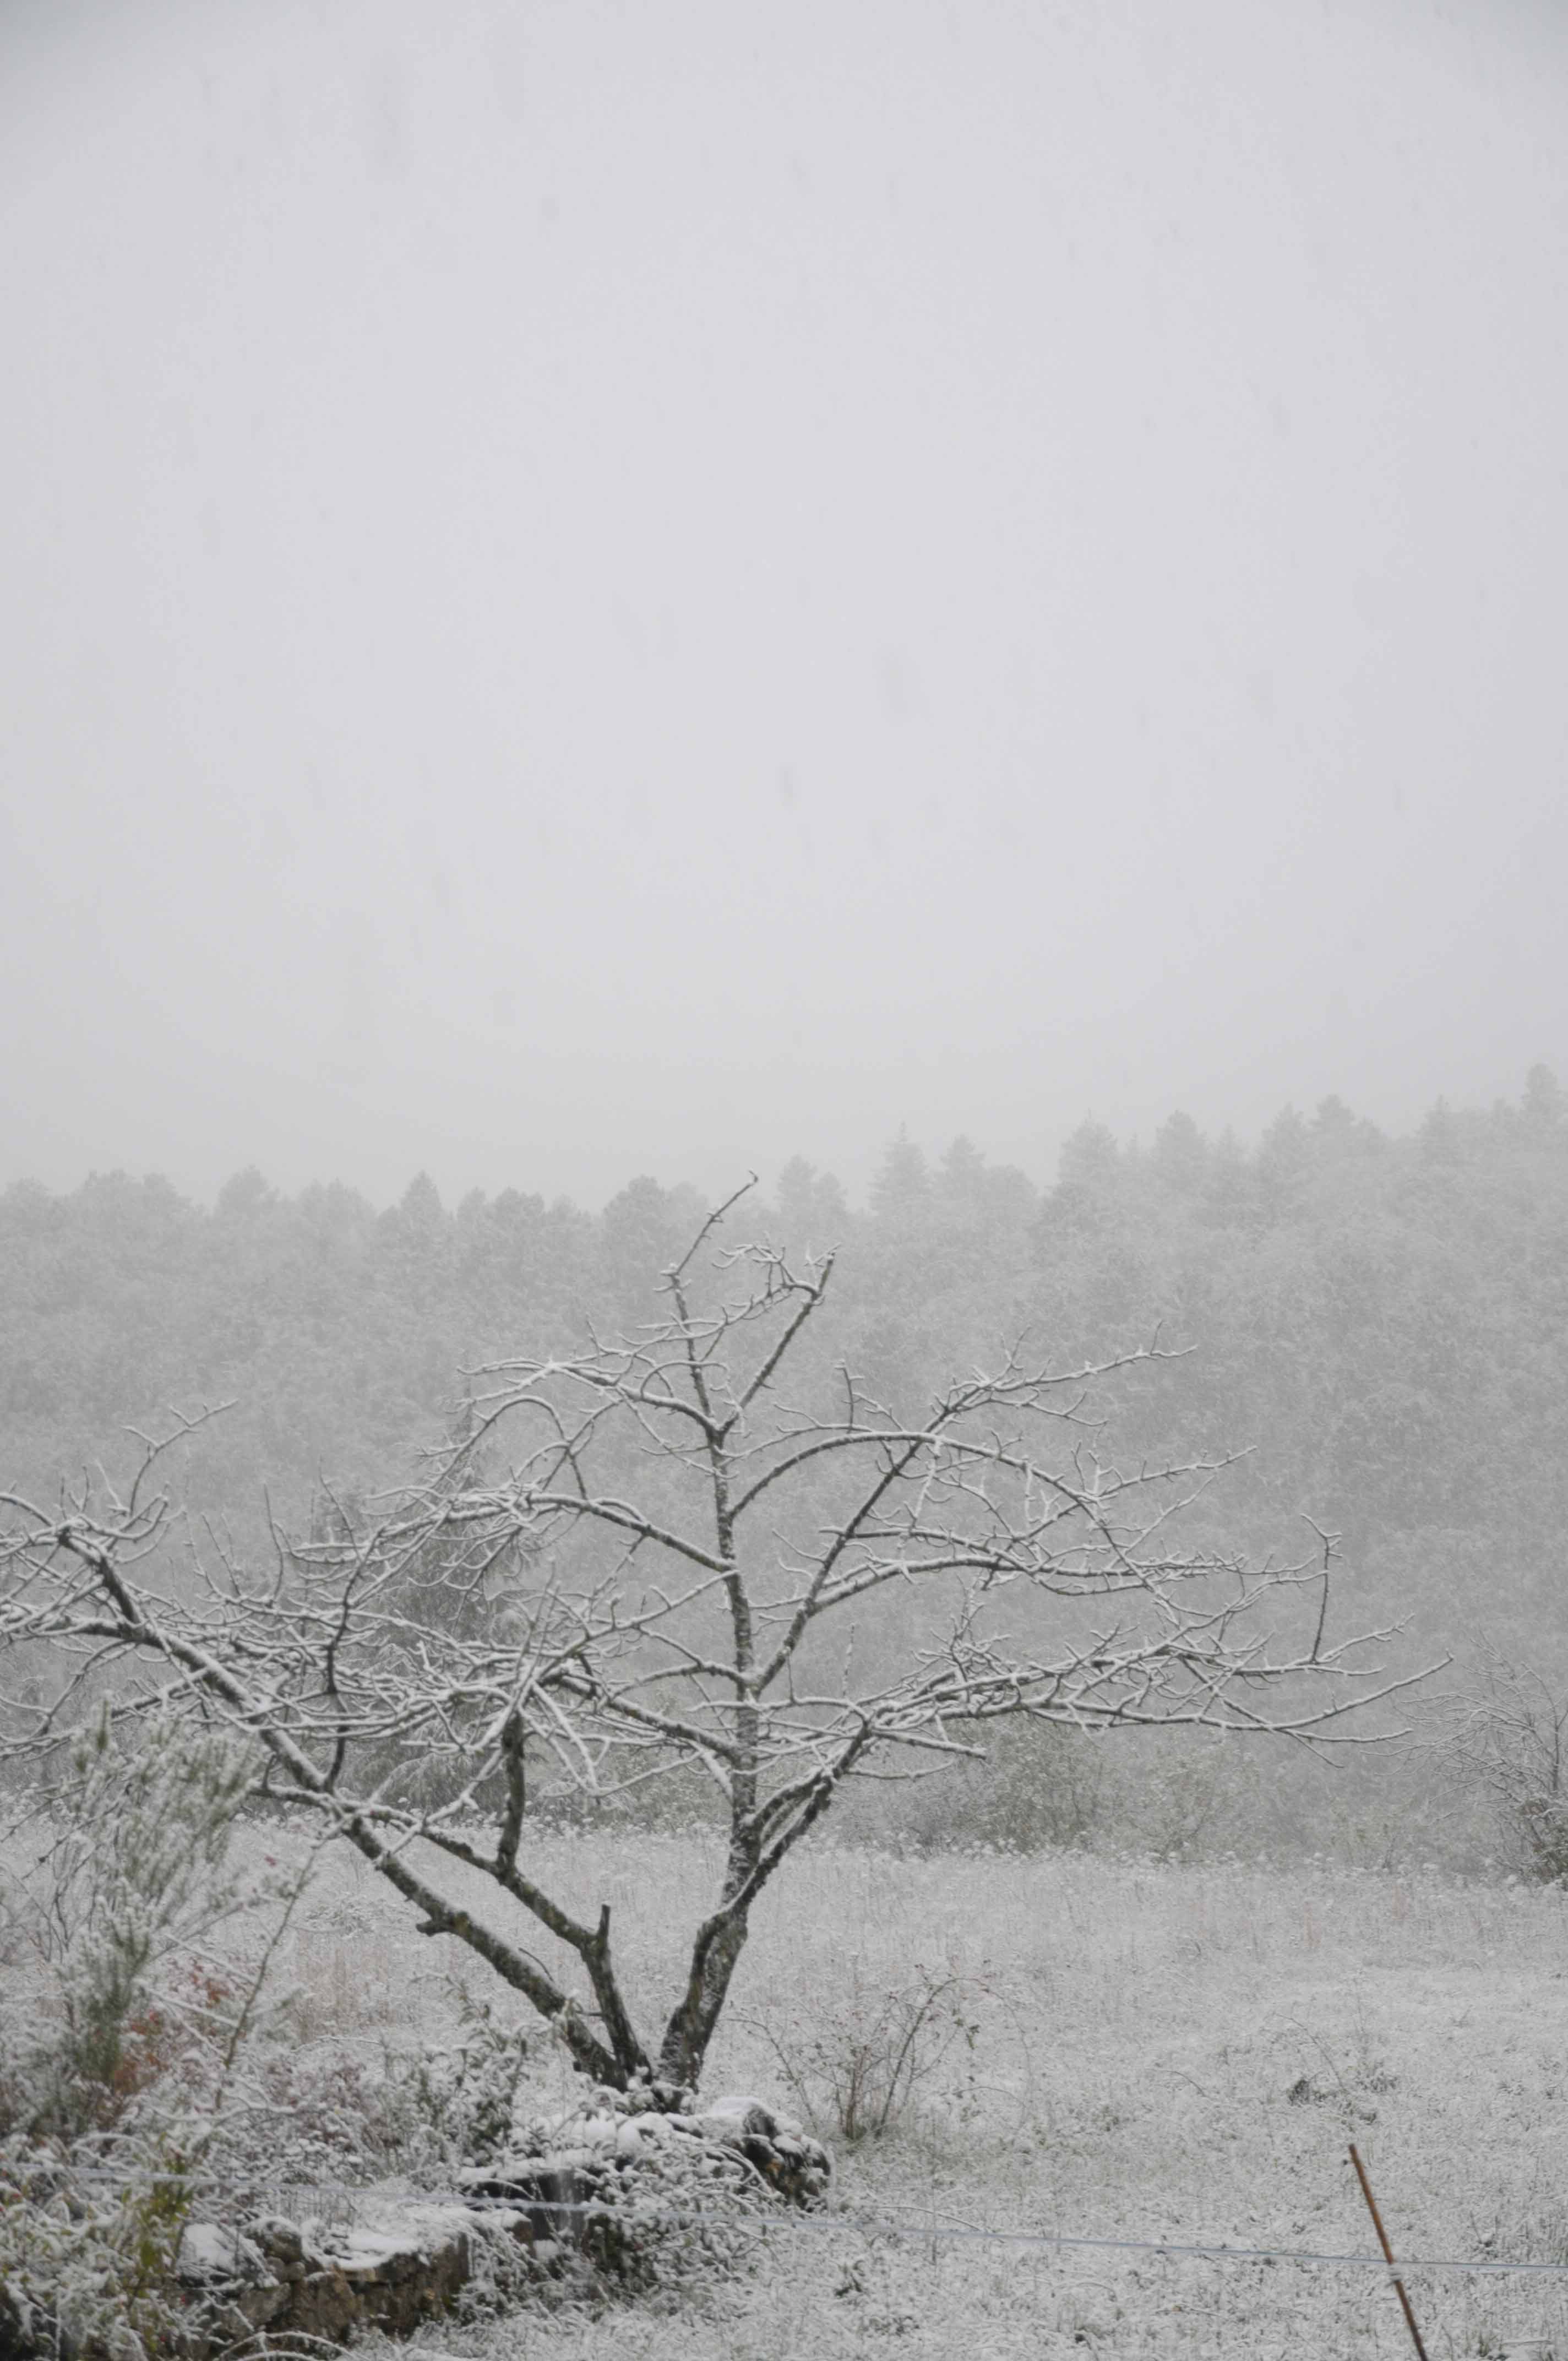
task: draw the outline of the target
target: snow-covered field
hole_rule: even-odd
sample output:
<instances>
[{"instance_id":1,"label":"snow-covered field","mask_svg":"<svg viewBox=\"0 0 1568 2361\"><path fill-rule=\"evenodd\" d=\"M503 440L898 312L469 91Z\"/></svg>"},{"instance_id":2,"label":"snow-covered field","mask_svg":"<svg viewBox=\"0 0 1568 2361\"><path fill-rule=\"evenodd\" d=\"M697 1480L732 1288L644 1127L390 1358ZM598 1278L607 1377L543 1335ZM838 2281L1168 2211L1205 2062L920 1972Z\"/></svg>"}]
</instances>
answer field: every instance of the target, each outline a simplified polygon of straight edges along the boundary
<instances>
[{"instance_id":1,"label":"snow-covered field","mask_svg":"<svg viewBox=\"0 0 1568 2361\"><path fill-rule=\"evenodd\" d=\"M448 2327L423 2339L455 2353L687 2361L861 2354L886 2344L911 2356L1067 2354L1370 2356L1410 2349L1395 2298L1379 2271L930 2239L932 2225L1366 2254L1373 2242L1345 2155L1358 2142L1398 2250L1409 2256L1568 2261L1568 1895L1371 1874L1160 1867L1074 1856L897 1859L822 1846L764 1897L707 2077L709 2092L749 2091L798 2113L804 2090L839 2157L839 2201L853 2213L903 2222L900 2239L840 2225L780 2224L750 2277L591 2319L531 2313L487 2329ZM347 1855L324 1866L285 1968L299 1982L298 2036L324 2052L417 2042L451 2022L453 1966L479 1997L494 1987L455 1945L420 1938L395 1896ZM689 1927L718 1865L703 1838L572 1839L543 1838L531 1863L543 1882L611 1908L624 1978L651 2026L674 1986L677 1927ZM1432 2355L1568 2354L1568 2280L1410 2271L1411 2292ZM932 2022L957 2037L885 2136L846 2147L833 2124L829 2081L886 2044L884 2008L953 1978ZM558 2108L571 2091L558 2051L541 2040L529 2104Z\"/></svg>"}]
</instances>

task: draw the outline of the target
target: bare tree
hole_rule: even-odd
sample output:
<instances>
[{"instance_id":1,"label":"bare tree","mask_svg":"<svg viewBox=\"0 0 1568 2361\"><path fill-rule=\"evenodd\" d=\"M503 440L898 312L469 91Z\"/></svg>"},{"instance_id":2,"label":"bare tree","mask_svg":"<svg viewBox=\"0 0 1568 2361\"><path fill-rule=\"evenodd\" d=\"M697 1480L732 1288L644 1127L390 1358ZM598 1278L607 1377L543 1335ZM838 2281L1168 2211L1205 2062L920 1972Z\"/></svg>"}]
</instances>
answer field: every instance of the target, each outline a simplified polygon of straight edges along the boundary
<instances>
[{"instance_id":1,"label":"bare tree","mask_svg":"<svg viewBox=\"0 0 1568 2361\"><path fill-rule=\"evenodd\" d=\"M1112 1374L1162 1356L1155 1349L1065 1373L1014 1349L993 1371L954 1379L913 1419L875 1399L842 1363L798 1406L784 1391L823 1309L834 1260L792 1260L771 1245L723 1246L731 1198L663 1279L663 1315L633 1336L560 1358L508 1360L482 1372L458 1438L372 1522L331 1519L258 1576L210 1549L173 1596L147 1563L170 1528L153 1445L128 1499L77 1497L57 1514L9 1499L0 1639L64 1652L71 1675L49 1708L12 1706L15 1753L47 1746L110 1659L132 1658L157 1691L254 1735L269 1754L270 1788L354 1846L418 1910L422 1929L463 1941L556 2026L582 2070L609 2085L696 2086L759 1894L855 1775L916 1775L981 1751L985 1724L1018 1715L1091 1731L1179 1723L1319 1741L1411 1682L1366 1663L1366 1641L1328 1642L1329 1546L1303 1564L1262 1565L1179 1546L1179 1514L1223 1462L1124 1468L1110 1456L1094 1399ZM609 1908L579 1918L531 1874L527 1826L541 1780L592 1798L623 1795L674 1775L704 1782L728 1830L724 1867L655 2045L636 2027L614 1966ZM512 1939L505 1908L480 1916L455 1898L450 1865L485 1876L562 1947L553 1970ZM419 1615L419 1588L433 1580L487 1611ZM1003 1617L1045 1637L1008 1637Z\"/></svg>"}]
</instances>

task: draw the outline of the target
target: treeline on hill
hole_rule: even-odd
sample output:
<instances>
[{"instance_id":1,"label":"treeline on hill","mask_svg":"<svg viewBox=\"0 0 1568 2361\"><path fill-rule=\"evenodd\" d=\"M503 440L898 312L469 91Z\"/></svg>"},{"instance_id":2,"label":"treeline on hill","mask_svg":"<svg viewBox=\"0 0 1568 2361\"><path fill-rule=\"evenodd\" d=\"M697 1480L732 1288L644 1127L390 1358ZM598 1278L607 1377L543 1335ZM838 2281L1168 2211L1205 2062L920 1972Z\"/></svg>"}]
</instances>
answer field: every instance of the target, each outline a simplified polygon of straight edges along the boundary
<instances>
[{"instance_id":1,"label":"treeline on hill","mask_svg":"<svg viewBox=\"0 0 1568 2361\"><path fill-rule=\"evenodd\" d=\"M1535 1068L1519 1102L1475 1112L1437 1105L1410 1137L1390 1137L1331 1097L1309 1118L1287 1109L1251 1149L1175 1114L1144 1148L1088 1122L1068 1142L1047 1191L959 1139L933 1160L905 1135L887 1148L864 1211L850 1208L837 1181L797 1159L745 1205L742 1232L841 1255L816 1374L844 1359L883 1400L911 1411L940 1378L1017 1339L1068 1367L1151 1340L1181 1352L1113 1389L1116 1448L1157 1459L1245 1450L1206 1506L1215 1538L1255 1554L1301 1552L1304 1516L1342 1535L1343 1624L1409 1619L1399 1661L1452 1652L1464 1671L1478 1635L1568 1688L1562 1543L1568 1486L1568 1104L1550 1071ZM224 1521L242 1554L266 1545L268 1515L300 1530L323 1494L360 1498L406 1475L415 1453L451 1426L466 1367L630 1327L651 1315L656 1275L686 1244L705 1208L694 1191L636 1179L598 1214L510 1189L446 1208L423 1175L386 1212L337 1183L281 1196L252 1170L232 1179L209 1211L157 1178L94 1177L69 1196L21 1182L0 1194L0 1478L38 1497L84 1466L125 1472L164 1404L236 1403L186 1449L175 1480L197 1513ZM1020 1741L986 1794L921 1789L885 1808L916 1829L952 1824L1067 1838L1108 1828L1179 1848L1209 1837L1310 1844L1332 1818L1366 1851L1447 1848L1430 1767L1406 1757L1336 1782L1171 1749L1057 1754L1048 1779Z\"/></svg>"}]
</instances>

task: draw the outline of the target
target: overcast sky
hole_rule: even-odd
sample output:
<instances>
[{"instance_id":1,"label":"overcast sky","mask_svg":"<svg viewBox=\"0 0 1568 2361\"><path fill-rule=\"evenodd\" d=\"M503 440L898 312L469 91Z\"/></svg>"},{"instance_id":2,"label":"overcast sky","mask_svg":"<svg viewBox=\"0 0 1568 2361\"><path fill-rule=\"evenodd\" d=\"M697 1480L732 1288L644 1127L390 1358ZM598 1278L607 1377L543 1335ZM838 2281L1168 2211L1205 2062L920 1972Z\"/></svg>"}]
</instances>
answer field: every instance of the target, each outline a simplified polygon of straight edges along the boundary
<instances>
[{"instance_id":1,"label":"overcast sky","mask_svg":"<svg viewBox=\"0 0 1568 2361\"><path fill-rule=\"evenodd\" d=\"M959 1130L1041 1176L1085 1113L1146 1137L1174 1107L1245 1132L1332 1091L1395 1126L1435 1100L1516 1096L1532 1060L1568 1061L1568 9L1505 0L11 0L0 15L0 957L5 1051L0 1179L156 1169L199 1193L252 1160L280 1184L338 1176L386 1199L423 1165L447 1193L510 1184L598 1202L639 1170L715 1187L798 1150L857 1180L900 1123L934 1147Z\"/></svg>"}]
</instances>

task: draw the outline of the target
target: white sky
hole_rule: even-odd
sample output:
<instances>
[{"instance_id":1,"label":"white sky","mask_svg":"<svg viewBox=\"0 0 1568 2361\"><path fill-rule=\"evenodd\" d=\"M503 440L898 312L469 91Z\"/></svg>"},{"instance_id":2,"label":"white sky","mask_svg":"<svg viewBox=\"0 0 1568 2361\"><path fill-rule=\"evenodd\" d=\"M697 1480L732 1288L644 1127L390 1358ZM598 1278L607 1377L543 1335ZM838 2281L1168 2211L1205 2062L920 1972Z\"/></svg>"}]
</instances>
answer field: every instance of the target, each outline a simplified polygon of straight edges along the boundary
<instances>
[{"instance_id":1,"label":"white sky","mask_svg":"<svg viewBox=\"0 0 1568 2361\"><path fill-rule=\"evenodd\" d=\"M641 1170L715 1187L799 1150L856 1180L900 1122L934 1146L959 1129L1042 1176L1084 1113L1146 1135L1174 1107L1245 1130L1331 1091L1392 1125L1434 1100L1516 1095L1533 1060L1568 1064L1568 9L1491 0L203 0L187 6L11 0L0 20L0 974L5 1048L0 1179L153 1168L201 1192L251 1160L281 1184L339 1176L386 1198L423 1164L447 1193L511 1184L598 1201Z\"/></svg>"}]
</instances>

